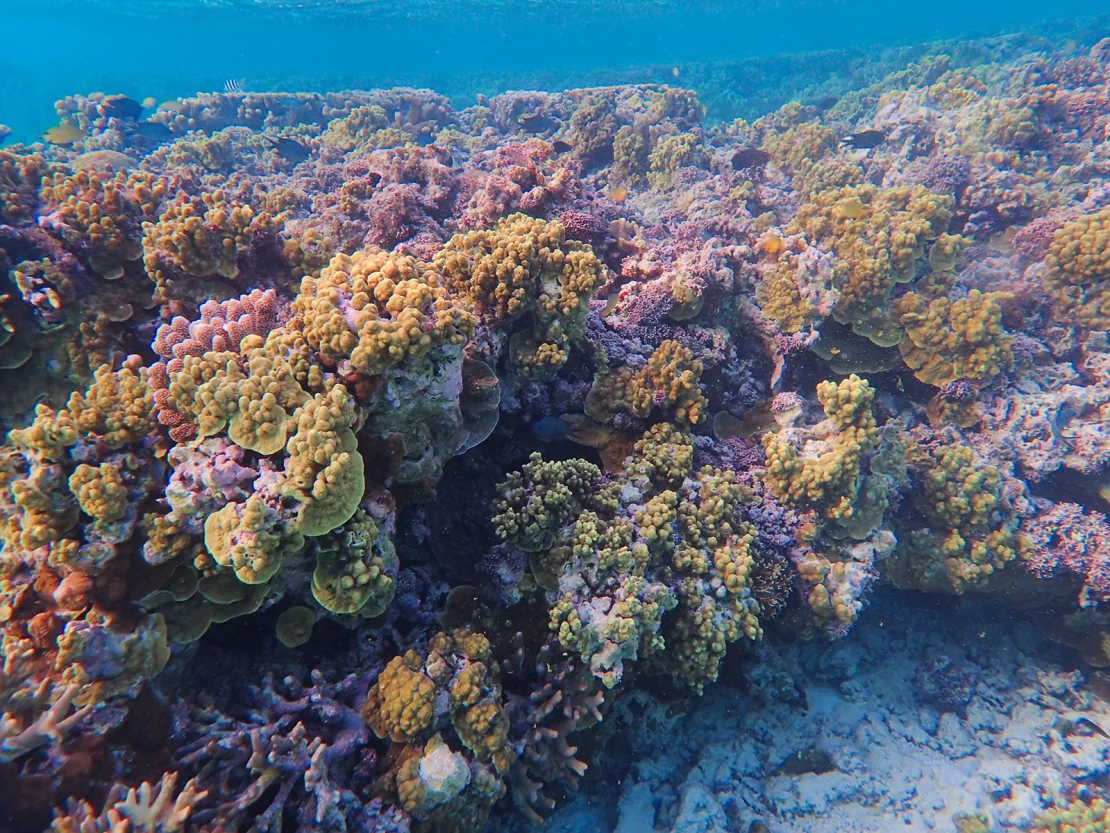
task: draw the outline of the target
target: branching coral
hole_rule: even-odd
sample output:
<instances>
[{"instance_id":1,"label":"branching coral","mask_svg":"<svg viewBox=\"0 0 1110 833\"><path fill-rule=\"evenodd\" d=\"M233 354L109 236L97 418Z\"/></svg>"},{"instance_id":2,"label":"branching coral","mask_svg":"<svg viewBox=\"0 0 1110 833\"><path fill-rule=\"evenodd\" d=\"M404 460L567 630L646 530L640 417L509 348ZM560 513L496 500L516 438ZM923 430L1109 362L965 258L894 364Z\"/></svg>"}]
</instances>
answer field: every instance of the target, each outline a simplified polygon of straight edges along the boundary
<instances>
[{"instance_id":1,"label":"branching coral","mask_svg":"<svg viewBox=\"0 0 1110 833\"><path fill-rule=\"evenodd\" d=\"M704 159L704 153L696 136L690 133L683 133L664 137L655 144L648 157L648 169L647 178L650 185L657 190L667 190L673 187L680 168L697 164Z\"/></svg>"},{"instance_id":2,"label":"branching coral","mask_svg":"<svg viewBox=\"0 0 1110 833\"><path fill-rule=\"evenodd\" d=\"M146 781L136 788L116 784L110 792L99 815L87 801L68 801L64 811L58 811L50 830L55 833L170 833L185 830L187 823L195 808L205 797L206 793L197 789L194 781L189 780L178 793L175 787L178 779L176 773L166 773L156 785Z\"/></svg>"}]
</instances>

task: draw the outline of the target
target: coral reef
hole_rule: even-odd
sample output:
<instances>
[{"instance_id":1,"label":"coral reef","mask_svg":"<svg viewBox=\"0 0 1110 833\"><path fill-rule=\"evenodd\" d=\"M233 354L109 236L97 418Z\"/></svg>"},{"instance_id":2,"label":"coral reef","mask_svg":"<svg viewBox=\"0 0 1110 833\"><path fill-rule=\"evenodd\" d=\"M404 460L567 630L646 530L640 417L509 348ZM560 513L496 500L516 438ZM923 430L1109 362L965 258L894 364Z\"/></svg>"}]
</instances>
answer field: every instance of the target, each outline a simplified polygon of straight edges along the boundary
<instances>
[{"instance_id":1,"label":"coral reef","mask_svg":"<svg viewBox=\"0 0 1110 833\"><path fill-rule=\"evenodd\" d=\"M710 108L685 88L651 84L478 95L465 107L429 90L202 94L153 107L103 92L58 101L59 127L0 152L0 815L14 832L351 830L451 833L550 823L622 797L602 829L755 830L763 817L798 830L825 806L870 805L896 790L861 772L892 773L897 756L971 774L982 801L931 805L918 825L1021 830L1101 825L1106 750L1078 686L1015 658L1042 637L1106 692L1109 588L1106 468L1110 465L1110 114L1104 82L1110 48L1006 43L894 55L843 74L814 70L797 102L706 82ZM707 753L628 770L635 746L686 721L741 727L723 764ZM1015 616L1004 657L970 643L955 653L906 590L966 617L1005 607ZM854 655L885 623L918 653L892 686L914 706L892 706L853 679L877 687L881 664ZM804 690L867 706L805 709ZM723 97L759 103L744 118L723 119ZM742 688L745 707L697 716ZM1024 735L987 716L1000 703ZM708 78L700 64L665 76ZM1019 676L1024 690L994 690Z\"/></svg>"}]
</instances>

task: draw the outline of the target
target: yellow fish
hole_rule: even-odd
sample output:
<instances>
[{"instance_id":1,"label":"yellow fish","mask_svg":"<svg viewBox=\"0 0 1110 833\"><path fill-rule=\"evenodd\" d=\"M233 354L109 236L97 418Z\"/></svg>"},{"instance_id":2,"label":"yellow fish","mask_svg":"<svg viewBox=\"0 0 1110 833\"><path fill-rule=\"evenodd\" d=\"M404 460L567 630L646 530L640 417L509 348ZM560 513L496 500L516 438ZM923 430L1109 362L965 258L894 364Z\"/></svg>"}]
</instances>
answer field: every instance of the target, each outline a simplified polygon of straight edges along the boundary
<instances>
[{"instance_id":1,"label":"yellow fish","mask_svg":"<svg viewBox=\"0 0 1110 833\"><path fill-rule=\"evenodd\" d=\"M847 219L858 219L865 215L865 208L858 197L849 197L838 204L840 215Z\"/></svg>"},{"instance_id":2,"label":"yellow fish","mask_svg":"<svg viewBox=\"0 0 1110 833\"><path fill-rule=\"evenodd\" d=\"M153 108L157 102L157 99L152 96L148 96L142 100L141 104L145 109Z\"/></svg>"},{"instance_id":3,"label":"yellow fish","mask_svg":"<svg viewBox=\"0 0 1110 833\"><path fill-rule=\"evenodd\" d=\"M69 145L75 142L86 138L86 133L79 128L71 124L65 123L60 124L50 128L43 133L42 137L46 142L57 145Z\"/></svg>"},{"instance_id":4,"label":"yellow fish","mask_svg":"<svg viewBox=\"0 0 1110 833\"><path fill-rule=\"evenodd\" d=\"M629 189L623 185L618 185L611 188L608 193L609 199L615 203L619 204L624 202L627 198L629 194Z\"/></svg>"}]
</instances>

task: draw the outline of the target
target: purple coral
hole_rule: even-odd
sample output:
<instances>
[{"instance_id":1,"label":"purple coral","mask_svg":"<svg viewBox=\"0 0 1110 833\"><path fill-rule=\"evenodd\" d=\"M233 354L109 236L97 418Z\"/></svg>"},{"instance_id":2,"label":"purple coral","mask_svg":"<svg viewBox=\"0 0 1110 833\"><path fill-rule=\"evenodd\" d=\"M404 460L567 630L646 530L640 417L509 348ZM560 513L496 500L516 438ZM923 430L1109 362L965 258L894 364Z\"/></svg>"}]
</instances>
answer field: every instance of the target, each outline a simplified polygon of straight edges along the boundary
<instances>
[{"instance_id":1,"label":"purple coral","mask_svg":"<svg viewBox=\"0 0 1110 833\"><path fill-rule=\"evenodd\" d=\"M1023 557L1026 568L1037 577L1047 579L1069 574L1080 576L1085 581L1080 597L1081 606L1092 606L1110 597L1110 520L1103 514L1072 503L1061 503L1044 507L1047 501L1038 501L1042 510L1035 516L1024 521L1022 527L1033 546Z\"/></svg>"},{"instance_id":2,"label":"purple coral","mask_svg":"<svg viewBox=\"0 0 1110 833\"><path fill-rule=\"evenodd\" d=\"M276 293L272 290L263 291L256 289L247 295L221 302L209 301L200 306L200 318L192 322L179 315L169 323L159 327L152 346L155 352L167 360L180 359L187 355L198 356L209 351L238 351L243 339L250 335L265 337L278 324L279 310Z\"/></svg>"}]
</instances>

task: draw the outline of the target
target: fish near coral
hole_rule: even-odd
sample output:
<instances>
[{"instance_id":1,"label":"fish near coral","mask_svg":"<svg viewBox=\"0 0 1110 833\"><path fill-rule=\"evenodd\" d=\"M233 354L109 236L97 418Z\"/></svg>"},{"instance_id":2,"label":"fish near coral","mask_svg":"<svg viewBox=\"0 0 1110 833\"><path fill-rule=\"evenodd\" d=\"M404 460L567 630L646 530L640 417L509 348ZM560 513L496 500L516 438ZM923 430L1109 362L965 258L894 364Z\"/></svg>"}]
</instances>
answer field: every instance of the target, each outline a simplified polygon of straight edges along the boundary
<instances>
[{"instance_id":1,"label":"fish near coral","mask_svg":"<svg viewBox=\"0 0 1110 833\"><path fill-rule=\"evenodd\" d=\"M274 150L280 158L285 161L297 164L306 160L311 156L311 148L295 140L287 138L266 137L266 141L270 144L270 149Z\"/></svg>"},{"instance_id":2,"label":"fish near coral","mask_svg":"<svg viewBox=\"0 0 1110 833\"><path fill-rule=\"evenodd\" d=\"M746 170L764 167L770 160L771 156L767 151L755 148L743 148L735 152L731 158L731 165L734 170Z\"/></svg>"},{"instance_id":3,"label":"fish near coral","mask_svg":"<svg viewBox=\"0 0 1110 833\"><path fill-rule=\"evenodd\" d=\"M100 111L105 117L129 120L137 120L142 112L143 106L137 101L121 94L105 98L100 107Z\"/></svg>"},{"instance_id":4,"label":"fish near coral","mask_svg":"<svg viewBox=\"0 0 1110 833\"><path fill-rule=\"evenodd\" d=\"M867 130L846 136L841 140L841 144L856 149L872 149L882 144L886 138L886 134L880 130Z\"/></svg>"},{"instance_id":5,"label":"fish near coral","mask_svg":"<svg viewBox=\"0 0 1110 833\"><path fill-rule=\"evenodd\" d=\"M146 121L136 123L134 130L132 134L155 144L160 144L171 141L173 137L172 132L168 126L158 122Z\"/></svg>"},{"instance_id":6,"label":"fish near coral","mask_svg":"<svg viewBox=\"0 0 1110 833\"><path fill-rule=\"evenodd\" d=\"M70 145L78 141L83 141L87 136L85 132L79 128L71 124L63 122L45 131L42 135L43 140L51 144L62 146Z\"/></svg>"}]
</instances>

